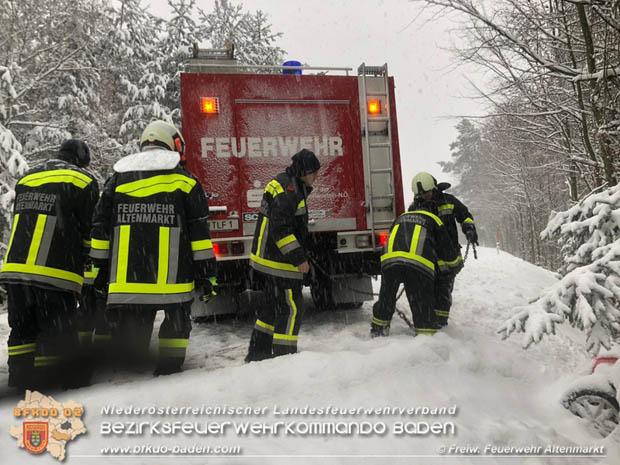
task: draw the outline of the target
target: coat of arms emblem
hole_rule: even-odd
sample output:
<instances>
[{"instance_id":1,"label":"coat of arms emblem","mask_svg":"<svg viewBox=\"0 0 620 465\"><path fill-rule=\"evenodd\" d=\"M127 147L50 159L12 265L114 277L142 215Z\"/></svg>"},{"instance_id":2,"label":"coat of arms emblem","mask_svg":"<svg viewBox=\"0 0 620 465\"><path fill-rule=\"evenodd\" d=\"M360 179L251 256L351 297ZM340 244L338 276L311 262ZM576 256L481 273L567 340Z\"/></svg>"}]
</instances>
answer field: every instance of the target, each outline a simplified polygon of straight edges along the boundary
<instances>
[{"instance_id":1,"label":"coat of arms emblem","mask_svg":"<svg viewBox=\"0 0 620 465\"><path fill-rule=\"evenodd\" d=\"M48 444L48 422L23 422L23 436L24 446L29 452L37 454L43 452L46 448Z\"/></svg>"}]
</instances>

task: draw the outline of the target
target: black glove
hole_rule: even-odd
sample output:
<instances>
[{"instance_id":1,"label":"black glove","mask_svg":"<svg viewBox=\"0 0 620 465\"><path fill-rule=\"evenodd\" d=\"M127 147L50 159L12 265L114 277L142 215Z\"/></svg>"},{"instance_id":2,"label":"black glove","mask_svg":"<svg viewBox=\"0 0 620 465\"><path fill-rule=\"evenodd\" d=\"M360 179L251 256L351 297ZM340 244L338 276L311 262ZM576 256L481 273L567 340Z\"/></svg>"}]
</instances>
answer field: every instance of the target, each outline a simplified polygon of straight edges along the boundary
<instances>
[{"instance_id":1,"label":"black glove","mask_svg":"<svg viewBox=\"0 0 620 465\"><path fill-rule=\"evenodd\" d=\"M304 285L311 286L316 280L316 269L314 265L313 259L309 259L308 262L309 266L309 270L308 273L304 274L303 277L302 284Z\"/></svg>"},{"instance_id":2,"label":"black glove","mask_svg":"<svg viewBox=\"0 0 620 465\"><path fill-rule=\"evenodd\" d=\"M478 245L478 236L474 225L469 225L465 231L464 231L468 241L469 242L477 246Z\"/></svg>"},{"instance_id":3,"label":"black glove","mask_svg":"<svg viewBox=\"0 0 620 465\"><path fill-rule=\"evenodd\" d=\"M106 295L108 291L108 280L109 274L108 270L104 268L100 268L96 277L94 281L93 286L95 292L101 295Z\"/></svg>"},{"instance_id":4,"label":"black glove","mask_svg":"<svg viewBox=\"0 0 620 465\"><path fill-rule=\"evenodd\" d=\"M217 280L214 275L206 280L201 280L197 283L197 287L201 289L200 296L200 300L205 303L207 303L211 300L217 296L218 286Z\"/></svg>"}]
</instances>

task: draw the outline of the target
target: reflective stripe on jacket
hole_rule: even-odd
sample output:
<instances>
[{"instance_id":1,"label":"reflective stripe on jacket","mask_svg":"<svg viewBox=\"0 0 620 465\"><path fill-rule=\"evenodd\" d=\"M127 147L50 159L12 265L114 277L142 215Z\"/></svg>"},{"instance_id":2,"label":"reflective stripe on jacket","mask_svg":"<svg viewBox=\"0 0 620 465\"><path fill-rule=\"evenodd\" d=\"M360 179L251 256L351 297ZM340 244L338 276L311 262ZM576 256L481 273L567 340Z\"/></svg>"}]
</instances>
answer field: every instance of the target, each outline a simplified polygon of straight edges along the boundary
<instances>
[{"instance_id":1,"label":"reflective stripe on jacket","mask_svg":"<svg viewBox=\"0 0 620 465\"><path fill-rule=\"evenodd\" d=\"M0 275L0 281L28 284L80 293L83 282L83 274L85 249L89 244L89 236L92 214L99 192L97 183L91 174L63 160L51 159L38 168L32 170L19 180L15 188L14 217L9 243Z\"/></svg>"},{"instance_id":2,"label":"reflective stripe on jacket","mask_svg":"<svg viewBox=\"0 0 620 465\"><path fill-rule=\"evenodd\" d=\"M396 264L402 264L414 268L434 279L435 271L447 271L447 262L457 259L456 252L448 236L442 221L434 214L424 210L416 210L403 213L394 223L386 243L384 253L381 257L381 265L383 269Z\"/></svg>"},{"instance_id":3,"label":"reflective stripe on jacket","mask_svg":"<svg viewBox=\"0 0 620 465\"><path fill-rule=\"evenodd\" d=\"M459 244L456 222L458 221L462 226L466 224L474 224L474 220L473 217L466 206L458 199L454 196L450 194L441 192L438 197L438 216L441 218L445 225L449 235L455 244Z\"/></svg>"},{"instance_id":4,"label":"reflective stripe on jacket","mask_svg":"<svg viewBox=\"0 0 620 465\"><path fill-rule=\"evenodd\" d=\"M444 192L439 192L437 198L437 216L441 219L454 246L457 250L457 257L453 260L445 262L452 271L457 271L461 269L463 265L463 259L460 251L460 247L456 222L458 221L461 225L463 232L465 232L465 228L467 224L474 224L474 218L467 208L459 199L452 195ZM418 200L410 205L409 210L413 210L417 208Z\"/></svg>"},{"instance_id":5,"label":"reflective stripe on jacket","mask_svg":"<svg viewBox=\"0 0 620 465\"><path fill-rule=\"evenodd\" d=\"M191 301L195 280L205 280L216 274L216 263L207 220L209 213L207 200L201 185L193 176L178 166L167 169L117 172L107 181L102 197L97 205L93 221L91 255L96 264L109 273L108 304L164 304ZM160 151L154 149L151 156L156 157Z\"/></svg>"},{"instance_id":6,"label":"reflective stripe on jacket","mask_svg":"<svg viewBox=\"0 0 620 465\"><path fill-rule=\"evenodd\" d=\"M304 247L306 243L308 234L308 214L306 198L311 190L296 178L284 172L268 183L264 191L261 208L253 241L250 262L252 268L266 274L282 278L302 280L304 275L297 268L306 261Z\"/></svg>"}]
</instances>

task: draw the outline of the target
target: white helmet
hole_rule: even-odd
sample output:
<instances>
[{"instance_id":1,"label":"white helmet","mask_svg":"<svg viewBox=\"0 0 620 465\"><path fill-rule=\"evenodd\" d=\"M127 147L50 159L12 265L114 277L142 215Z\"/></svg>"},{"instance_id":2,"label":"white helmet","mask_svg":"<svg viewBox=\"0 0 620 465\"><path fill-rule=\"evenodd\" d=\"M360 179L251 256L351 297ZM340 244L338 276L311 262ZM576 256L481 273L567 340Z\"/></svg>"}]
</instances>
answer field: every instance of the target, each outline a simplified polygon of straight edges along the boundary
<instances>
[{"instance_id":1,"label":"white helmet","mask_svg":"<svg viewBox=\"0 0 620 465\"><path fill-rule=\"evenodd\" d=\"M412 191L414 194L414 196L421 196L425 192L431 191L437 188L437 182L433 176L426 172L421 172L416 174L412 180Z\"/></svg>"},{"instance_id":2,"label":"white helmet","mask_svg":"<svg viewBox=\"0 0 620 465\"><path fill-rule=\"evenodd\" d=\"M175 151L179 153L181 157L181 162L185 161L185 143L181 134L174 125L161 120L150 122L144 130L141 137L140 146L141 151L144 151L156 148L163 148L171 151Z\"/></svg>"}]
</instances>

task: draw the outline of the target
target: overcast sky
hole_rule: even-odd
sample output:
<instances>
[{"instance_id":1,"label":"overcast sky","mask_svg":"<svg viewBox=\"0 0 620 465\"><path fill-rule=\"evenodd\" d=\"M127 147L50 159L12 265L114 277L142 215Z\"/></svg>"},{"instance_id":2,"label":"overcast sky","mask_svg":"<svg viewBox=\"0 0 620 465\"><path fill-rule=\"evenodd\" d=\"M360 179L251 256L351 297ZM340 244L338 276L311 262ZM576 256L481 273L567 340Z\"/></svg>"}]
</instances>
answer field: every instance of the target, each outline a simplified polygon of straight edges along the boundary
<instances>
[{"instance_id":1,"label":"overcast sky","mask_svg":"<svg viewBox=\"0 0 620 465\"><path fill-rule=\"evenodd\" d=\"M455 124L459 121L449 116L481 114L480 102L471 98L473 91L465 76L480 84L480 76L461 68L453 69L454 57L442 48L450 46L449 30L455 27L447 18L437 19L430 23L417 17L419 6L405 0L247 0L242 3L245 9L253 12L260 9L268 14L274 30L284 33L278 45L286 51L288 59L294 59L316 66L352 67L355 71L363 61L368 65L381 65L387 62L390 75L395 77L397 114L399 130L405 198L411 200L410 181L417 171L428 171L438 178L453 181L442 173L436 161L451 159L449 145L456 137ZM153 12L164 17L170 15L166 0L145 0L144 4L150 4ZM206 11L212 11L214 0L196 0L199 7Z\"/></svg>"}]
</instances>

